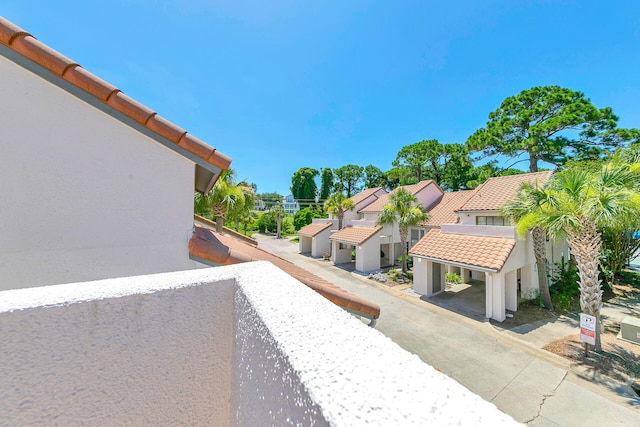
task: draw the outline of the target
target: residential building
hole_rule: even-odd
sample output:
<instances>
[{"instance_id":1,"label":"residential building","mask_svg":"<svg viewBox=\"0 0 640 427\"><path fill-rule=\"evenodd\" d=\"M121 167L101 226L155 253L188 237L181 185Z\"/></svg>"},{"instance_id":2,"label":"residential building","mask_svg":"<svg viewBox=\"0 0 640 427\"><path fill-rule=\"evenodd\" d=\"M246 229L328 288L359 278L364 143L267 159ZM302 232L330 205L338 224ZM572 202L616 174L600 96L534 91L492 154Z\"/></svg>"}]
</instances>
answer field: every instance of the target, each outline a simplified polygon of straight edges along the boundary
<instances>
[{"instance_id":1,"label":"residential building","mask_svg":"<svg viewBox=\"0 0 640 427\"><path fill-rule=\"evenodd\" d=\"M398 225L395 223L383 226L378 225L377 221L385 206L389 201L390 195L402 188L406 190L417 199L416 203L428 210L432 206L442 197L443 192L433 180L426 180L413 185L404 186L387 193L377 195L375 200L357 211L361 219L350 220L345 228L334 233L330 237L332 244L332 261L337 264L354 262L356 270L362 272L374 272L383 267L394 265L397 257L401 256L400 238Z\"/></svg>"},{"instance_id":2,"label":"residential building","mask_svg":"<svg viewBox=\"0 0 640 427\"><path fill-rule=\"evenodd\" d=\"M284 197L282 201L283 207L287 215L293 215L300 210L300 206L298 202L294 199L293 195L289 195Z\"/></svg>"},{"instance_id":3,"label":"residential building","mask_svg":"<svg viewBox=\"0 0 640 427\"><path fill-rule=\"evenodd\" d=\"M434 209L432 219L424 225L433 226L418 243L411 248L410 255L414 257L413 271L415 291L428 297L445 291L445 273L458 273L464 282L485 287L485 317L502 322L506 317L506 310L517 311L518 300L533 298L538 294L537 270L530 236L522 239L516 235L515 228L508 219L501 216L500 209L508 201L514 199L523 182L542 186L552 175L551 171L534 173L490 178L471 193L458 194L449 196L450 203ZM547 254L550 266L559 261L567 254L566 241L548 241Z\"/></svg>"},{"instance_id":4,"label":"residential building","mask_svg":"<svg viewBox=\"0 0 640 427\"><path fill-rule=\"evenodd\" d=\"M299 251L304 254L309 253L313 257L322 257L332 252L330 237L332 233L338 231L339 223L337 215L333 214L329 214L329 219L314 219L312 223L302 228L298 231L299 241ZM383 195L387 193L381 186L376 188L366 189L350 198L354 205L353 209L344 212L342 223L343 227L352 221L362 219L363 214L359 212Z\"/></svg>"},{"instance_id":5,"label":"residential building","mask_svg":"<svg viewBox=\"0 0 640 427\"><path fill-rule=\"evenodd\" d=\"M299 241L299 252L303 254L309 254L315 258L323 257L331 253L331 244L329 238L332 232L337 230L338 223L337 219L313 218L312 223L303 227L298 231Z\"/></svg>"},{"instance_id":6,"label":"residential building","mask_svg":"<svg viewBox=\"0 0 640 427\"><path fill-rule=\"evenodd\" d=\"M262 211L266 210L266 205L264 201L260 199L256 199L254 203L254 210L261 211Z\"/></svg>"},{"instance_id":7,"label":"residential building","mask_svg":"<svg viewBox=\"0 0 640 427\"><path fill-rule=\"evenodd\" d=\"M361 315L375 319L378 308L256 247L248 240L230 232L218 233L193 216L193 191L208 192L231 160L42 43L12 23L0 17L0 67L4 109L0 119L2 131L0 233L0 321L0 420L15 425L79 424L112 425L357 425L424 425L435 424L514 425L513 420L448 377L425 364L329 301Z\"/></svg>"}]
</instances>

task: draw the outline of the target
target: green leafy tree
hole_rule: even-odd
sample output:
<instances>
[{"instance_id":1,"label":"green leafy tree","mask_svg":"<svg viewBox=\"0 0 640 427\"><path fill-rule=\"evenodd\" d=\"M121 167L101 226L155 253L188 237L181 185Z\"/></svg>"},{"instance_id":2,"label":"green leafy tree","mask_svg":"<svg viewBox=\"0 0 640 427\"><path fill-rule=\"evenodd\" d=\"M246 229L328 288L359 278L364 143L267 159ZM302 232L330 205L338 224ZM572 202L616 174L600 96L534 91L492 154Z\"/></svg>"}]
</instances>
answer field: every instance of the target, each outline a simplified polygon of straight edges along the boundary
<instances>
[{"instance_id":1,"label":"green leafy tree","mask_svg":"<svg viewBox=\"0 0 640 427\"><path fill-rule=\"evenodd\" d=\"M489 120L484 128L477 130L466 142L470 150L480 151L484 156L500 154L514 159L526 154L530 172L537 172L540 160L558 166L563 165L570 158L586 159L599 157L607 150L618 146L623 142L637 138L637 131L616 129L618 119L609 108L597 109L583 93L556 86L532 87L504 100L498 109L489 114Z\"/></svg>"},{"instance_id":2,"label":"green leafy tree","mask_svg":"<svg viewBox=\"0 0 640 427\"><path fill-rule=\"evenodd\" d=\"M234 221L236 231L239 232L239 225L241 221L251 215L252 209L253 211L256 196L253 187L244 183L236 185L242 194L242 198L241 202L234 204L228 213L228 219Z\"/></svg>"},{"instance_id":3,"label":"green leafy tree","mask_svg":"<svg viewBox=\"0 0 640 427\"><path fill-rule=\"evenodd\" d=\"M415 177L416 182L422 181L426 176L426 171L427 163L433 158L439 155L441 144L435 139L425 140L402 147L392 164L394 167L401 168L411 176Z\"/></svg>"},{"instance_id":4,"label":"green leafy tree","mask_svg":"<svg viewBox=\"0 0 640 427\"><path fill-rule=\"evenodd\" d=\"M441 153L433 164L433 172L434 180L446 191L455 191L468 189L467 184L473 175L474 169L467 147L461 144L442 144Z\"/></svg>"},{"instance_id":5,"label":"green leafy tree","mask_svg":"<svg viewBox=\"0 0 640 427\"><path fill-rule=\"evenodd\" d=\"M528 214L537 209L545 202L547 196L544 190L540 188L537 184L532 185L524 182L518 193L517 198L506 203L501 210L503 216L510 218L513 223L517 223ZM531 232L538 277L538 285L544 305L548 310L553 310L553 306L549 288L549 280L547 276L546 231L541 225L534 225L527 231Z\"/></svg>"},{"instance_id":6,"label":"green leafy tree","mask_svg":"<svg viewBox=\"0 0 640 427\"><path fill-rule=\"evenodd\" d=\"M234 183L232 170L228 169L222 173L221 177L217 180L208 197L211 204L211 210L216 222L216 231L222 232L227 215L237 209L244 201L244 196L241 189Z\"/></svg>"},{"instance_id":7,"label":"green leafy tree","mask_svg":"<svg viewBox=\"0 0 640 427\"><path fill-rule=\"evenodd\" d=\"M543 226L552 238L566 233L569 246L575 259L579 277L580 301L582 311L597 318L596 335L596 350L601 352L601 343L600 336L602 327L599 319L602 302L602 289L598 270L602 245L602 236L599 230L611 226L630 217L640 216L640 195L633 187L632 181L638 177L628 165L606 164L596 173L577 168L566 170L556 174L548 183L546 200L538 208L522 218L517 225L518 232L522 232L536 226Z\"/></svg>"},{"instance_id":8,"label":"green leafy tree","mask_svg":"<svg viewBox=\"0 0 640 427\"><path fill-rule=\"evenodd\" d=\"M328 199L330 195L334 185L334 176L333 171L329 168L323 168L321 174L321 185L319 195L319 200L322 204L326 199Z\"/></svg>"},{"instance_id":9,"label":"green leafy tree","mask_svg":"<svg viewBox=\"0 0 640 427\"><path fill-rule=\"evenodd\" d=\"M380 169L375 166L370 164L364 167L364 188L372 188L381 187L385 186L386 181L386 177L384 173Z\"/></svg>"},{"instance_id":10,"label":"green leafy tree","mask_svg":"<svg viewBox=\"0 0 640 427\"><path fill-rule=\"evenodd\" d=\"M195 191L194 196L194 213L208 218L211 214L211 202L210 193L204 194Z\"/></svg>"},{"instance_id":11,"label":"green leafy tree","mask_svg":"<svg viewBox=\"0 0 640 427\"><path fill-rule=\"evenodd\" d=\"M273 212L269 211L265 211L260 214L257 221L257 227L260 233L264 233L276 230L277 224Z\"/></svg>"},{"instance_id":12,"label":"green leafy tree","mask_svg":"<svg viewBox=\"0 0 640 427\"><path fill-rule=\"evenodd\" d=\"M281 204L276 204L271 208L271 212L273 215L275 219L277 232L276 231L277 236L275 236L279 239L282 238L281 231L282 219L286 216L286 212L283 205Z\"/></svg>"},{"instance_id":13,"label":"green leafy tree","mask_svg":"<svg viewBox=\"0 0 640 427\"><path fill-rule=\"evenodd\" d=\"M307 167L302 167L293 174L291 190L294 199L299 200L315 200L317 192L317 185L315 179L319 174L319 171L315 169Z\"/></svg>"},{"instance_id":14,"label":"green leafy tree","mask_svg":"<svg viewBox=\"0 0 640 427\"><path fill-rule=\"evenodd\" d=\"M402 272L407 273L407 256L408 252L407 243L409 228L422 222L428 220L428 215L423 209L421 205L417 204L417 198L403 188L399 188L398 190L392 193L389 198L389 203L385 205L382 212L378 218L377 223L383 225L398 223L402 255Z\"/></svg>"},{"instance_id":15,"label":"green leafy tree","mask_svg":"<svg viewBox=\"0 0 640 427\"><path fill-rule=\"evenodd\" d=\"M317 210L312 207L307 207L296 212L293 217L293 226L296 231L307 225L312 223L313 218L320 218L324 217L322 211Z\"/></svg>"},{"instance_id":16,"label":"green leafy tree","mask_svg":"<svg viewBox=\"0 0 640 427\"><path fill-rule=\"evenodd\" d=\"M411 171L406 167L402 166L403 167L394 167L386 172L385 173L385 183L384 187L389 191L391 191L396 188L402 185L408 185L417 183L417 179L411 175Z\"/></svg>"},{"instance_id":17,"label":"green leafy tree","mask_svg":"<svg viewBox=\"0 0 640 427\"><path fill-rule=\"evenodd\" d=\"M497 167L497 161L492 161L473 168L470 172L465 185L465 188L469 189L473 189L485 182L488 178L492 177L513 175L525 173L524 172L513 168L505 169L501 169Z\"/></svg>"},{"instance_id":18,"label":"green leafy tree","mask_svg":"<svg viewBox=\"0 0 640 427\"><path fill-rule=\"evenodd\" d=\"M355 208L355 204L352 199L345 197L343 193L339 192L334 194L328 199L325 202L324 208L329 214L335 215L338 220L338 230L342 229L342 224L344 216L344 213Z\"/></svg>"},{"instance_id":19,"label":"green leafy tree","mask_svg":"<svg viewBox=\"0 0 640 427\"><path fill-rule=\"evenodd\" d=\"M252 212L246 212L240 219L241 224L242 222L243 228L243 232L246 237L247 233L248 226L256 222L256 218L254 213Z\"/></svg>"},{"instance_id":20,"label":"green leafy tree","mask_svg":"<svg viewBox=\"0 0 640 427\"><path fill-rule=\"evenodd\" d=\"M433 179L445 190L454 191L466 188L466 184L473 170L473 166L467 148L460 144L440 144L436 139L422 141L402 147L392 164L400 175L400 185L412 184L427 179Z\"/></svg>"},{"instance_id":21,"label":"green leafy tree","mask_svg":"<svg viewBox=\"0 0 640 427\"><path fill-rule=\"evenodd\" d=\"M344 192L348 198L362 190L362 182L364 175L364 168L360 166L350 164L334 170L334 185L337 191Z\"/></svg>"}]
</instances>

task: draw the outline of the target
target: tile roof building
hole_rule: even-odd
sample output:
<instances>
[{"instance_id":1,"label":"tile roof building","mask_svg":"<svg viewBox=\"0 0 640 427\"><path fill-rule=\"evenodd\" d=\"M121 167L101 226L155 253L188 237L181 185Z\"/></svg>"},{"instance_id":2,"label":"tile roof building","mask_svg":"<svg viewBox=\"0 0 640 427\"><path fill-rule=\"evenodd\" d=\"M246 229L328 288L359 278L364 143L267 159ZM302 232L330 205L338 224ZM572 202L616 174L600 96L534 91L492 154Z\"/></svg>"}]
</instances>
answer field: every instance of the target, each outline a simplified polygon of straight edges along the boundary
<instances>
[{"instance_id":1,"label":"tile roof building","mask_svg":"<svg viewBox=\"0 0 640 427\"><path fill-rule=\"evenodd\" d=\"M518 298L531 298L535 296L538 288L536 264L530 237L518 238L508 219L501 216L500 209L506 202L515 198L523 183L542 185L552 176L552 171L490 178L474 190L448 193L430 210L431 218L421 225L432 228L410 250L410 255L414 257L414 290L428 297L445 291L445 273L457 273L465 283L485 283L485 316L503 322L507 310L517 311ZM559 262L566 252L566 241L550 241L547 252L551 263Z\"/></svg>"}]
</instances>

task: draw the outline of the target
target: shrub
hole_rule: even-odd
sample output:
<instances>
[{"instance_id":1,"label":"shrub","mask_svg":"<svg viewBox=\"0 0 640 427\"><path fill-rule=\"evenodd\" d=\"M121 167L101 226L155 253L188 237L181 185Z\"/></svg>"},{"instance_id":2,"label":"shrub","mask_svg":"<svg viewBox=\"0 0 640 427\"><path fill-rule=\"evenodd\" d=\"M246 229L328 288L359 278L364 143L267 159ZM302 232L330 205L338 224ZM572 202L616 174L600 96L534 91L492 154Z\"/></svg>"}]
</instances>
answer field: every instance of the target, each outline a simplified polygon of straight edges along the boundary
<instances>
[{"instance_id":1,"label":"shrub","mask_svg":"<svg viewBox=\"0 0 640 427\"><path fill-rule=\"evenodd\" d=\"M309 206L296 212L293 217L293 225L296 231L300 230L304 226L312 223L313 218L319 218L326 217L322 212L313 208Z\"/></svg>"},{"instance_id":2,"label":"shrub","mask_svg":"<svg viewBox=\"0 0 640 427\"><path fill-rule=\"evenodd\" d=\"M262 233L269 231L275 231L277 227L277 223L276 222L275 217L272 212L266 211L261 214L258 218L257 223L258 230Z\"/></svg>"},{"instance_id":3,"label":"shrub","mask_svg":"<svg viewBox=\"0 0 640 427\"><path fill-rule=\"evenodd\" d=\"M451 283L457 284L461 284L462 282L461 276L456 273L446 273L445 276L445 281Z\"/></svg>"},{"instance_id":4,"label":"shrub","mask_svg":"<svg viewBox=\"0 0 640 427\"><path fill-rule=\"evenodd\" d=\"M557 309L568 311L575 305L579 306L579 302L580 292L578 282L579 279L577 271L573 262L566 263L562 262L556 264L555 274L552 276L550 290L552 300Z\"/></svg>"}]
</instances>

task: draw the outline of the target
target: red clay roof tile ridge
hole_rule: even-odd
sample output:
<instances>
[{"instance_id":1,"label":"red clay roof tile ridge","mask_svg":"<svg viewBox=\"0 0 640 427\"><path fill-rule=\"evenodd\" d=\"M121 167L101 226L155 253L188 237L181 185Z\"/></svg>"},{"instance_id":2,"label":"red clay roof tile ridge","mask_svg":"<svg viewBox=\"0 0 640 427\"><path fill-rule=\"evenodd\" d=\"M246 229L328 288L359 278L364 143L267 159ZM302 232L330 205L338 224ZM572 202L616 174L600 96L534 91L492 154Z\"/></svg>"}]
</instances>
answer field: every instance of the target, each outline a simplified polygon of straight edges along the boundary
<instances>
[{"instance_id":1,"label":"red clay roof tile ridge","mask_svg":"<svg viewBox=\"0 0 640 427\"><path fill-rule=\"evenodd\" d=\"M121 90L87 71L75 62L39 41L29 33L4 18L0 16L0 41L11 49L52 72L66 81L79 88L155 133L163 137L212 165L223 170L229 167L231 159L202 141L190 135L186 131L162 118L154 111L126 95Z\"/></svg>"}]
</instances>

